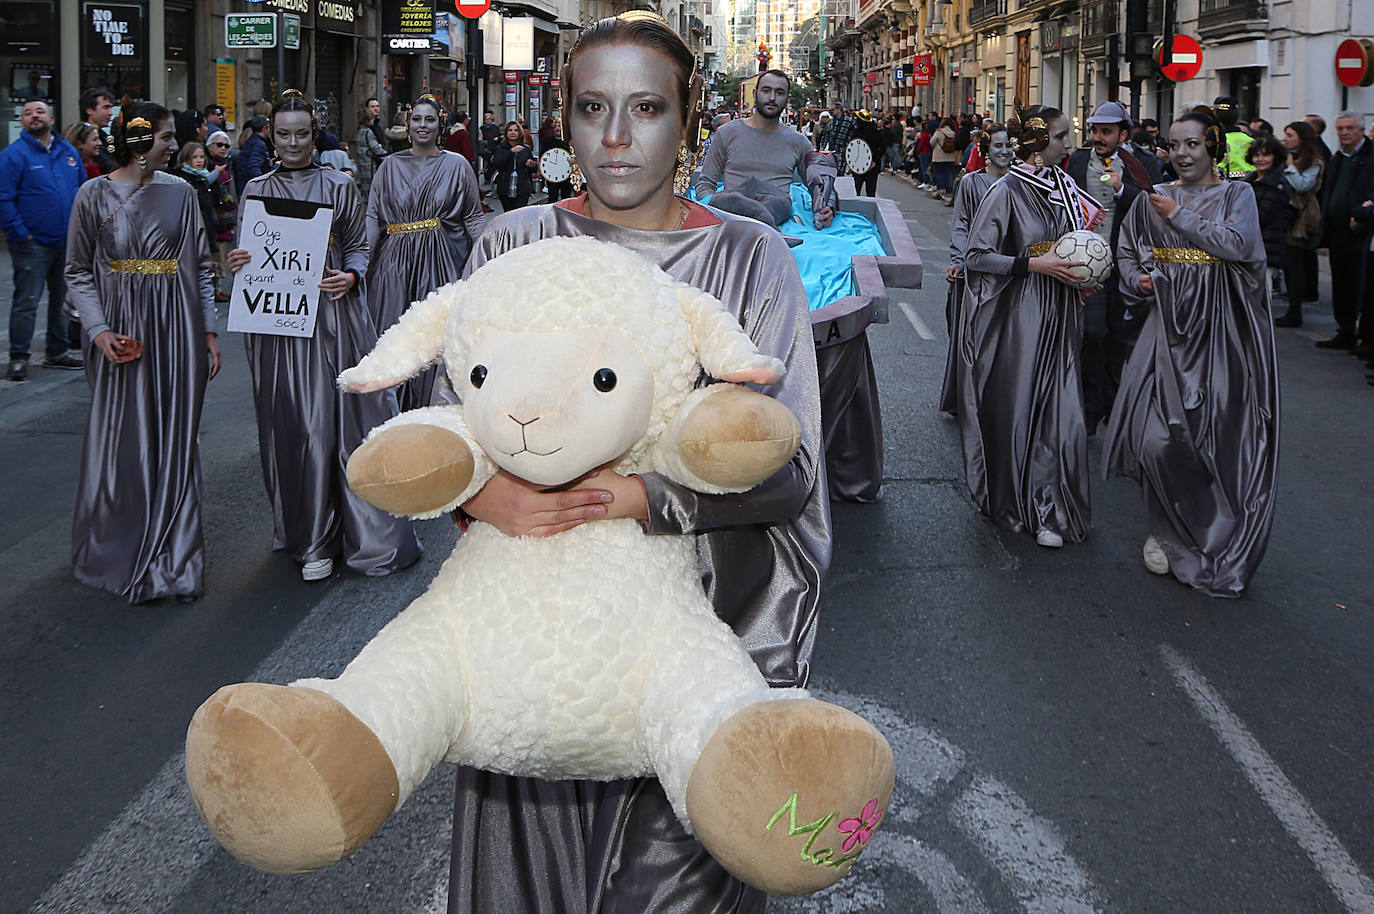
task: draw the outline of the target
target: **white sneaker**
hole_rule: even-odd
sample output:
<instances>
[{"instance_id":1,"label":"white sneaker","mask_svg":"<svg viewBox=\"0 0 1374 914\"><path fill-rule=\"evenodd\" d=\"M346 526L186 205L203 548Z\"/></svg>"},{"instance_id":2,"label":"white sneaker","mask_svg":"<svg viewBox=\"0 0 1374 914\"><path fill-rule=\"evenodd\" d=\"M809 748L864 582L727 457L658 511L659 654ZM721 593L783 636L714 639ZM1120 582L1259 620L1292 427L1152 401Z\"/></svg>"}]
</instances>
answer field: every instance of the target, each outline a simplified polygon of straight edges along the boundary
<instances>
[{"instance_id":1,"label":"white sneaker","mask_svg":"<svg viewBox=\"0 0 1374 914\"><path fill-rule=\"evenodd\" d=\"M1167 556L1156 538L1149 536L1144 543L1142 550L1143 559L1147 570L1156 575L1165 575L1171 570Z\"/></svg>"},{"instance_id":2,"label":"white sneaker","mask_svg":"<svg viewBox=\"0 0 1374 914\"><path fill-rule=\"evenodd\" d=\"M1059 548L1063 546L1064 542L1063 538L1060 534L1048 529L1040 529L1036 535L1036 541L1038 545L1050 548Z\"/></svg>"},{"instance_id":3,"label":"white sneaker","mask_svg":"<svg viewBox=\"0 0 1374 914\"><path fill-rule=\"evenodd\" d=\"M326 558L307 562L302 566L301 573L302 579L307 582L323 580L331 576L333 569L333 559Z\"/></svg>"}]
</instances>

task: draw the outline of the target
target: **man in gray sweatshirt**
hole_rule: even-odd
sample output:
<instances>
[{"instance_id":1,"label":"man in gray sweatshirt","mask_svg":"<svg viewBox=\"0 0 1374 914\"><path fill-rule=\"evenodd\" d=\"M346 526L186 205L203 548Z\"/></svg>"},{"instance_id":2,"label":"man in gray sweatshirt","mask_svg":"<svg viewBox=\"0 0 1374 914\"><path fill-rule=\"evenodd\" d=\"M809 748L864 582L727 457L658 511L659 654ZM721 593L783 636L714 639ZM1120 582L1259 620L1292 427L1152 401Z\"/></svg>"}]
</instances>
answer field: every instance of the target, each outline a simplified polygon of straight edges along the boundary
<instances>
[{"instance_id":1,"label":"man in gray sweatshirt","mask_svg":"<svg viewBox=\"0 0 1374 914\"><path fill-rule=\"evenodd\" d=\"M791 219L792 209L789 185L794 179L807 184L807 156L814 153L810 143L795 128L782 124L780 118L788 103L791 79L779 70L767 70L759 76L754 92L754 112L746 118L725 123L715 132L694 185L697 197L720 209L754 218L776 228ZM828 227L834 216L834 199L813 211L816 228ZM721 181L724 186L718 194L716 188Z\"/></svg>"}]
</instances>

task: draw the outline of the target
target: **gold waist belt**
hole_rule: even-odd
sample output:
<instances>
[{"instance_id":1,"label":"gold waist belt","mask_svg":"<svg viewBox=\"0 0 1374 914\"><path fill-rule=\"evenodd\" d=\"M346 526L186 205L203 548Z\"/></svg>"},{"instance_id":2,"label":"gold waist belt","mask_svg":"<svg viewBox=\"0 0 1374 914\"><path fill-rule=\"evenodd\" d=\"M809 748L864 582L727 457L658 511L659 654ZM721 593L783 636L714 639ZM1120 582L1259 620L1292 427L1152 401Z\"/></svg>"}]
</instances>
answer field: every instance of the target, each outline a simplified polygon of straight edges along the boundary
<instances>
[{"instance_id":1,"label":"gold waist belt","mask_svg":"<svg viewBox=\"0 0 1374 914\"><path fill-rule=\"evenodd\" d=\"M116 260L111 263L112 272L165 275L178 273L178 260L171 260Z\"/></svg>"},{"instance_id":2,"label":"gold waist belt","mask_svg":"<svg viewBox=\"0 0 1374 914\"><path fill-rule=\"evenodd\" d=\"M388 235L436 230L442 226L438 217L419 221L406 223L388 223L386 230Z\"/></svg>"},{"instance_id":3,"label":"gold waist belt","mask_svg":"<svg viewBox=\"0 0 1374 914\"><path fill-rule=\"evenodd\" d=\"M1164 248L1155 247L1152 250L1155 263L1217 264L1222 263L1221 259L1204 250L1192 248Z\"/></svg>"},{"instance_id":4,"label":"gold waist belt","mask_svg":"<svg viewBox=\"0 0 1374 914\"><path fill-rule=\"evenodd\" d=\"M1030 256L1041 256L1048 253L1053 249L1055 242L1049 241L1047 242L1039 242L1031 244L1028 249Z\"/></svg>"}]
</instances>

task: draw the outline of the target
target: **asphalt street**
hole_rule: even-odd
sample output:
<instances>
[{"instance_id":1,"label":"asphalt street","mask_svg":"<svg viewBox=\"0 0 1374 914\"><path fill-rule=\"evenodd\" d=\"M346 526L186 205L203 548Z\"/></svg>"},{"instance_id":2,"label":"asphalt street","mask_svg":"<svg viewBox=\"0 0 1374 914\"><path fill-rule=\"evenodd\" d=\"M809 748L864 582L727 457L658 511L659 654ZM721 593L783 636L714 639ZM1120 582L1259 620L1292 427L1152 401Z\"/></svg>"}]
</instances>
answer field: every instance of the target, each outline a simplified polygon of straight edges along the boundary
<instances>
[{"instance_id":1,"label":"asphalt street","mask_svg":"<svg viewBox=\"0 0 1374 914\"><path fill-rule=\"evenodd\" d=\"M825 595L813 684L824 695L860 710L886 731L899 756L898 788L885 826L852 876L821 896L771 902L771 914L1155 912L1374 912L1374 561L1374 396L1353 359L1311 346L1334 329L1328 308L1309 308L1309 326L1277 333L1284 415L1277 515L1267 558L1243 600L1211 600L1141 566L1142 516L1134 483L1093 477L1093 529L1087 543L1052 552L982 521L966 496L955 424L934 408L945 354L944 306L949 210L900 180L882 177L878 192L899 201L926 265L926 288L895 296L889 324L869 330L882 391L887 463L883 503L835 506L835 561ZM201 438L206 494L207 596L196 604L132 606L72 580L68 536L88 396L83 374L34 368L26 384L0 383L0 561L9 573L0 602L0 809L0 912L167 912L441 912L445 905L453 774L440 769L368 845L344 863L308 877L265 876L234 861L211 839L188 800L179 753L194 708L222 683L336 674L377 629L423 590L456 538L446 520L419 525L427 555L416 567L385 580L340 575L307 585L287 557L273 553L242 343L224 334L225 371L210 386ZM8 262L0 262L0 296L7 300Z\"/></svg>"}]
</instances>

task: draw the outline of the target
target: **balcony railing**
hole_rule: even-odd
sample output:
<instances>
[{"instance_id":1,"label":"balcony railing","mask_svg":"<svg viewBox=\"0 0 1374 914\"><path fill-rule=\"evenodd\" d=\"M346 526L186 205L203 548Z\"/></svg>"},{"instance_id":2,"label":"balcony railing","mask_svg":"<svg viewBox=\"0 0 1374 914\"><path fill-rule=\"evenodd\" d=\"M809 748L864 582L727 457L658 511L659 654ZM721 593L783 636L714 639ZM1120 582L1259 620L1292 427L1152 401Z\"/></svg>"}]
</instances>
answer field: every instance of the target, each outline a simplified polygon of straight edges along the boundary
<instances>
[{"instance_id":1,"label":"balcony railing","mask_svg":"<svg viewBox=\"0 0 1374 914\"><path fill-rule=\"evenodd\" d=\"M1108 36L1116 34L1118 30L1119 8L1121 4L1116 0L1084 0L1081 9L1081 33L1080 46L1083 54L1087 56L1101 56L1105 51Z\"/></svg>"},{"instance_id":2,"label":"balcony railing","mask_svg":"<svg viewBox=\"0 0 1374 914\"><path fill-rule=\"evenodd\" d=\"M1008 0L975 0L970 9L969 16L969 22L971 26L977 26L990 20L1003 15L1007 12Z\"/></svg>"},{"instance_id":3,"label":"balcony railing","mask_svg":"<svg viewBox=\"0 0 1374 914\"><path fill-rule=\"evenodd\" d=\"M1218 33L1232 33L1237 30L1266 29L1268 24L1268 4L1262 0L1200 0L1198 23L1199 32L1210 37Z\"/></svg>"}]
</instances>

